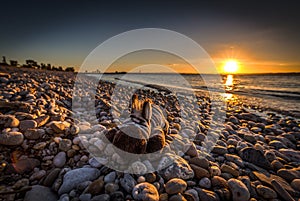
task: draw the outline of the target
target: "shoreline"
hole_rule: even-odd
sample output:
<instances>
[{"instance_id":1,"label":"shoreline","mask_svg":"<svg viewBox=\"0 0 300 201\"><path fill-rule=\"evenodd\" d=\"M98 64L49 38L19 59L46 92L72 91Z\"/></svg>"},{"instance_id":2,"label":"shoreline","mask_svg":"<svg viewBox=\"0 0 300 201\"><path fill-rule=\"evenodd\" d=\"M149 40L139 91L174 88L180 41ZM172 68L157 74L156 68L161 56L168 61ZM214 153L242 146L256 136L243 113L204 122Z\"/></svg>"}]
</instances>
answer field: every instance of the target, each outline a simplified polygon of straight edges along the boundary
<instances>
[{"instance_id":1,"label":"shoreline","mask_svg":"<svg viewBox=\"0 0 300 201\"><path fill-rule=\"evenodd\" d=\"M110 104L111 94L115 86L108 82L101 82L96 94L96 103L85 102L85 98L92 88L92 80L82 78L84 88L73 94L74 81L76 73L22 69L19 71L1 68L0 72L11 72L1 75L0 84L1 88L0 119L0 164L0 199L9 200L62 200L66 199L73 200L134 200L138 199L161 200L183 199L192 200L242 200L283 199L282 195L288 195L296 200L300 198L300 124L298 119L271 113L259 117L252 109L257 111L261 108L249 107L239 100L228 102L227 108L217 108L224 113L225 122L213 122L210 102L207 97L198 95L197 105L185 104L191 107L182 109L173 95L166 96L162 93L149 89L139 92L140 97L153 99L154 103L161 104L165 108L170 129L167 135L167 145L175 140L188 145L188 150L172 165L164 169L149 173L150 165L144 161L138 161L136 166L129 164L138 174L130 174L116 171L103 165L108 162L102 159L102 164L93 157L91 150L108 153L106 160L115 162L121 166L127 163L118 154L109 152L109 145L104 143L103 134L116 125L122 123L126 115L126 100L131 98L117 99L114 105ZM89 107L93 107L98 119L94 119L90 114ZM124 87L115 92L120 95L131 88ZM210 133L217 136L215 145L212 139L207 139ZM212 148L204 157L200 157L208 148ZM189 118L193 119L193 125L196 129L191 128ZM149 189L149 193L140 190L143 188ZM69 111L74 107L82 110ZM35 197L36 192L40 192L39 197ZM138 196L133 192L139 192ZM187 139L192 136L192 140Z\"/></svg>"}]
</instances>

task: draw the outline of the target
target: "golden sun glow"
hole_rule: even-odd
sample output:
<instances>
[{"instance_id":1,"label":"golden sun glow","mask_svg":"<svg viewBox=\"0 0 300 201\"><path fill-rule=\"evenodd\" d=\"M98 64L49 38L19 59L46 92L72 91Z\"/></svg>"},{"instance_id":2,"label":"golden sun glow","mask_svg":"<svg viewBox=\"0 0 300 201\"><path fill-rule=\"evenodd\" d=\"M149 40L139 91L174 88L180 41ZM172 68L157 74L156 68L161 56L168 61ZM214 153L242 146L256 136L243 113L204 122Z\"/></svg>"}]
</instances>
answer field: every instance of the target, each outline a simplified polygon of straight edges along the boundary
<instances>
[{"instance_id":1,"label":"golden sun glow","mask_svg":"<svg viewBox=\"0 0 300 201\"><path fill-rule=\"evenodd\" d=\"M226 61L226 62L224 66L224 72L229 73L235 73L238 69L238 62L235 60L230 60Z\"/></svg>"}]
</instances>

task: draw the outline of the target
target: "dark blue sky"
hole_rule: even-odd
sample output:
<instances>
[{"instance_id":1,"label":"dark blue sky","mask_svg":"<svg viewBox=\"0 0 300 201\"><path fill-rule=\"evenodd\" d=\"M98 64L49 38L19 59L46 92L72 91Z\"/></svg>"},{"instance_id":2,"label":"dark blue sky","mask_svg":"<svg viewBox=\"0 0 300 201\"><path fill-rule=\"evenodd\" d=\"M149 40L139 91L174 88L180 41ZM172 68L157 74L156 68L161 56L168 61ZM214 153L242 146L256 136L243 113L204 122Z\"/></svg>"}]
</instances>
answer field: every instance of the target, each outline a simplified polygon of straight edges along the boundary
<instances>
[{"instance_id":1,"label":"dark blue sky","mask_svg":"<svg viewBox=\"0 0 300 201\"><path fill-rule=\"evenodd\" d=\"M166 1L162 2L156 1L134 1L120 2L114 1L109 3L100 1L79 1L75 0L69 1L30 1L1 1L1 14L0 21L1 25L0 38L0 55L4 55L9 59L17 59L22 64L26 58L31 58L42 62L65 66L80 66L86 56L103 41L115 35L132 29L152 27L170 29L186 35L196 41L218 62L225 58L229 48L234 47L235 55L238 59L249 65L278 65L279 71L299 71L300 41L299 33L300 29L300 8L296 1L291 1L287 3L283 1L252 2L234 1L211 1L207 2L187 1Z\"/></svg>"}]
</instances>

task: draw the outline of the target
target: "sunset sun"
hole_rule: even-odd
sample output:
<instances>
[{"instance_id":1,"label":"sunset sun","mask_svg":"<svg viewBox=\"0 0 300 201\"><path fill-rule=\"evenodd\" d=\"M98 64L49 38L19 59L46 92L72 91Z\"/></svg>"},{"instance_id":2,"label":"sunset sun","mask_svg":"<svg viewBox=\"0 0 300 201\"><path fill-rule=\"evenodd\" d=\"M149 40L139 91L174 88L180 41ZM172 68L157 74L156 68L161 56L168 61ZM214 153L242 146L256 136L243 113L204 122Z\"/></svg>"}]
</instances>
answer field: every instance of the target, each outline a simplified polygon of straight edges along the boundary
<instances>
[{"instance_id":1,"label":"sunset sun","mask_svg":"<svg viewBox=\"0 0 300 201\"><path fill-rule=\"evenodd\" d=\"M224 72L229 73L235 73L238 69L238 62L235 60L230 60L226 61L226 62L224 66Z\"/></svg>"}]
</instances>

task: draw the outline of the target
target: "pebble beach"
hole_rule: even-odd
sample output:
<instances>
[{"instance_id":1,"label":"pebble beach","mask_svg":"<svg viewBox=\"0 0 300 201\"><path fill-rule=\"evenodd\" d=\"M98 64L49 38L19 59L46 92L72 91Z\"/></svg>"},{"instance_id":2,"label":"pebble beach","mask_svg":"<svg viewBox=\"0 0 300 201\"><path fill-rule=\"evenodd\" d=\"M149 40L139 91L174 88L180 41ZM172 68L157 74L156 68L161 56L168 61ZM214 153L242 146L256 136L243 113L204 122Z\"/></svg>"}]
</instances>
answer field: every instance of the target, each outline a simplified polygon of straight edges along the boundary
<instances>
[{"instance_id":1,"label":"pebble beach","mask_svg":"<svg viewBox=\"0 0 300 201\"><path fill-rule=\"evenodd\" d=\"M121 101L116 106L109 103L114 84L100 81L96 96L95 109L97 119L87 119L83 121L79 116L86 116L89 111L81 111L75 114L71 107L83 98L84 90L73 99L73 90L76 73L36 70L21 68L0 67L0 200L51 201L110 201L134 200L147 201L231 201L254 201L275 200L300 201L300 123L298 117L268 111L259 116L263 110L244 104L240 101L227 101L226 108L220 108L224 114L224 122L213 122L209 97L199 94L193 108L186 108L184 115L179 115L181 105L176 101L177 97L159 89L140 90L140 97L151 98L153 102L164 106L167 120L170 126L166 138L166 146L175 140L188 146L188 149L169 166L158 171L149 171L154 168L146 161L137 161L129 166L136 174L114 170L105 165L108 159L122 166L127 160L112 151L112 147L104 143L103 134L117 126L128 113L125 103ZM90 154L90 149L107 154L106 160L98 161L94 154ZM205 138L211 129L218 138L214 144ZM188 126L187 117L197 120L192 127ZM203 154L203 147L211 147L210 153ZM185 134L194 138L186 139ZM83 131L88 137L80 135ZM110 113L112 107L115 114ZM79 104L74 106L79 107L84 106Z\"/></svg>"}]
</instances>

